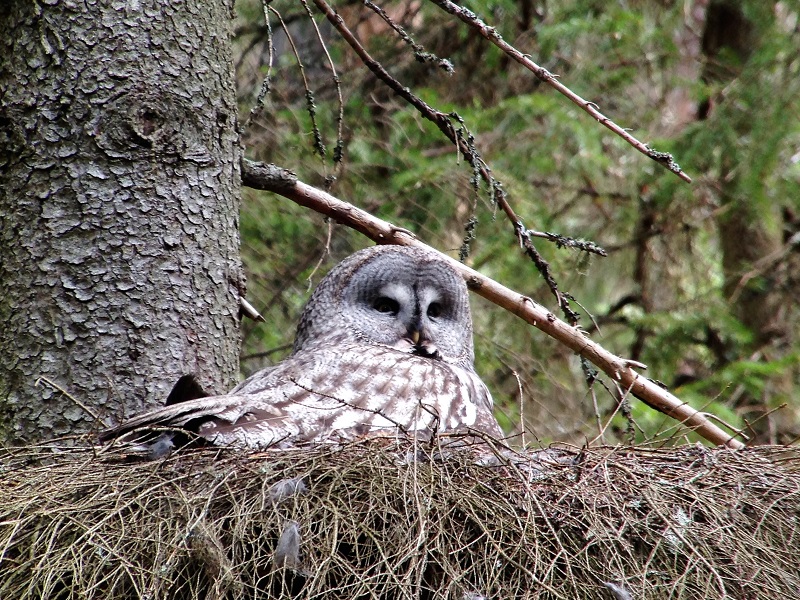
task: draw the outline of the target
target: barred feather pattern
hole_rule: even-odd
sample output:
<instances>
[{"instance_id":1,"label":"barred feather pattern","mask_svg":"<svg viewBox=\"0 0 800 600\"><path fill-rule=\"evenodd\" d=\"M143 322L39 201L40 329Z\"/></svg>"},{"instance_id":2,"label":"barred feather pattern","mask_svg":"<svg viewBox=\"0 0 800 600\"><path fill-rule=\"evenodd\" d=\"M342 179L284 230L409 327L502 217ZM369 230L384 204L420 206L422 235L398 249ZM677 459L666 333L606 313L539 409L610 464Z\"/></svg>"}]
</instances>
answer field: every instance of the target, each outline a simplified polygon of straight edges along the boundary
<instances>
[{"instance_id":1,"label":"barred feather pattern","mask_svg":"<svg viewBox=\"0 0 800 600\"><path fill-rule=\"evenodd\" d=\"M499 437L501 433L492 413L492 399L489 391L477 375L453 365L404 353L389 347L375 348L367 355L359 344L296 354L293 359L263 373L259 373L224 396L204 398L174 405L134 418L125 425L127 431L149 426L175 427L182 428L200 419L197 433L215 444L259 448L295 442L342 441L368 435L392 434L396 431L433 433L476 430Z\"/></svg>"},{"instance_id":2,"label":"barred feather pattern","mask_svg":"<svg viewBox=\"0 0 800 600\"><path fill-rule=\"evenodd\" d=\"M494 417L492 395L473 369L472 327L465 283L449 265L431 253L412 248L376 247L357 253L339 264L318 286L302 315L293 354L277 365L256 373L226 395L179 402L135 418L105 435L111 437L151 426L186 428L216 444L258 448L302 442L342 441L369 435L392 435L396 433L478 431L498 438L503 435Z\"/></svg>"}]
</instances>

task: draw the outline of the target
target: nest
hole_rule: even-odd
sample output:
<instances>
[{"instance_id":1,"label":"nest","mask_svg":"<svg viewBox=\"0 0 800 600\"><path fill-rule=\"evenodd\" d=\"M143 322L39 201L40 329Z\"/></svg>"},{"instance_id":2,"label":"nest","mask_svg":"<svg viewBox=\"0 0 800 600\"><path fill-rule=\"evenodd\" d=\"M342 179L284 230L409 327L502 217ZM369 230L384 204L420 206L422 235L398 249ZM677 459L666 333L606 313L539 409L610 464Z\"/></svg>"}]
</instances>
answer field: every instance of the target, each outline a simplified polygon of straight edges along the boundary
<instances>
[{"instance_id":1,"label":"nest","mask_svg":"<svg viewBox=\"0 0 800 600\"><path fill-rule=\"evenodd\" d=\"M97 453L90 449L21 448L0 454L0 598L31 599L286 598L529 598L533 599L626 598L791 598L800 591L800 457L797 449L761 448L735 452L694 447L668 451L637 449L548 450L520 453L471 447L448 450L410 442L371 440L345 446L244 453L223 449L182 450L161 461L130 461L117 452Z\"/></svg>"}]
</instances>

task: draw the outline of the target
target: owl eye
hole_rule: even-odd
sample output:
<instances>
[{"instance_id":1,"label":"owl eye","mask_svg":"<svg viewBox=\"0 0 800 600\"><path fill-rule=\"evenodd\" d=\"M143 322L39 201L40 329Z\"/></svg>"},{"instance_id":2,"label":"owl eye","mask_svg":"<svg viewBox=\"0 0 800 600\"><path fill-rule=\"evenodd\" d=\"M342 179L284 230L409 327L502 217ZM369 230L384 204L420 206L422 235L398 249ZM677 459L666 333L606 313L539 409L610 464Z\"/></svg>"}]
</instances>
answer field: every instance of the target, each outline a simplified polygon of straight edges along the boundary
<instances>
[{"instance_id":1,"label":"owl eye","mask_svg":"<svg viewBox=\"0 0 800 600\"><path fill-rule=\"evenodd\" d=\"M430 318L437 318L442 315L443 310L442 305L436 302L432 302L428 307L427 312L427 316Z\"/></svg>"},{"instance_id":2,"label":"owl eye","mask_svg":"<svg viewBox=\"0 0 800 600\"><path fill-rule=\"evenodd\" d=\"M373 307L377 311L382 313L396 315L399 311L399 304L396 300L386 297L380 297L374 302Z\"/></svg>"}]
</instances>

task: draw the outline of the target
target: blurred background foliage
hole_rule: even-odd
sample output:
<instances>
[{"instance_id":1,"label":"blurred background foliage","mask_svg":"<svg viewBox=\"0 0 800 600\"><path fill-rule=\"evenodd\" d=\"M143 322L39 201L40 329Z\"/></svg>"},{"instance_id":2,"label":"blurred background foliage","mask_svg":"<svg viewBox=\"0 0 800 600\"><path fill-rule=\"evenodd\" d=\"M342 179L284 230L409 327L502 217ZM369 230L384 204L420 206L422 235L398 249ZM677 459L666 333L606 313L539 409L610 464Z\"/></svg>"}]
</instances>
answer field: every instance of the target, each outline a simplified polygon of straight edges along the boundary
<instances>
[{"instance_id":1,"label":"blurred background foliage","mask_svg":"<svg viewBox=\"0 0 800 600\"><path fill-rule=\"evenodd\" d=\"M649 146L670 153L694 180L691 186L643 156L456 19L426 0L378 3L423 49L453 63L452 74L432 63L416 61L413 50L364 2L337 0L331 3L365 48L402 84L441 112L457 111L525 227L590 240L609 251L606 259L536 240L561 289L574 296L584 330L613 353L648 364L647 376L660 380L682 399L717 416L759 443L790 443L800 435L800 309L800 8L794 1L740 0L501 0L464 3L506 39ZM311 2L239 0L235 50L242 129L247 156L294 170L301 179L414 232L424 241L457 257L470 218L478 219L468 264L557 312L555 299L516 241L512 225L494 205L484 184L475 190L472 170L440 132L372 75ZM503 426L533 443L605 441L661 444L695 439L674 423L634 399L621 407L602 378L589 387L577 356L533 328L480 298L473 297L477 369L492 390ZM241 367L246 374L281 359L290 350L297 317L312 287L342 257L372 242L272 194L245 189L241 216L242 252L249 275L249 298L268 323L247 322ZM314 95L314 118L325 152L321 155L308 107L308 90ZM268 88L261 110L257 96Z\"/></svg>"}]
</instances>

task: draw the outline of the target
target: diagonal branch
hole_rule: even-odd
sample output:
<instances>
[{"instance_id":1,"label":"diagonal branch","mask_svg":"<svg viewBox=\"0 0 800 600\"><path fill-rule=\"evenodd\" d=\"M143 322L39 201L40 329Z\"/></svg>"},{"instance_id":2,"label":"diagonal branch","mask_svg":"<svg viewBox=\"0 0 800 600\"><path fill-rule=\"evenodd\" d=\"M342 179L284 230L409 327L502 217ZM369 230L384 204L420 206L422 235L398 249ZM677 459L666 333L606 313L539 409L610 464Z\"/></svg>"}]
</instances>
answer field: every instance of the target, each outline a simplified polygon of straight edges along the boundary
<instances>
[{"instance_id":1,"label":"diagonal branch","mask_svg":"<svg viewBox=\"0 0 800 600\"><path fill-rule=\"evenodd\" d=\"M663 166L686 182L691 183L691 179L673 159L671 154L657 151L640 141L600 112L596 104L586 100L558 81L556 76L534 62L526 55L504 40L494 27L489 26L471 11L448 0L430 0L447 13L455 16L474 29L483 37L495 45L510 57L533 73L539 79L565 96L600 123L630 144L640 152Z\"/></svg>"},{"instance_id":2,"label":"diagonal branch","mask_svg":"<svg viewBox=\"0 0 800 600\"><path fill-rule=\"evenodd\" d=\"M696 410L648 378L640 376L632 367L641 365L614 355L586 337L580 330L565 323L541 305L479 273L443 253L442 258L448 261L463 277L471 290L536 327L600 368L620 386L652 408L677 420L710 442L734 449L742 448L744 444L710 421L704 413ZM327 193L299 181L293 173L275 166L242 160L242 183L252 188L274 192L356 230L380 244L396 244L430 248L405 229L397 227Z\"/></svg>"}]
</instances>

